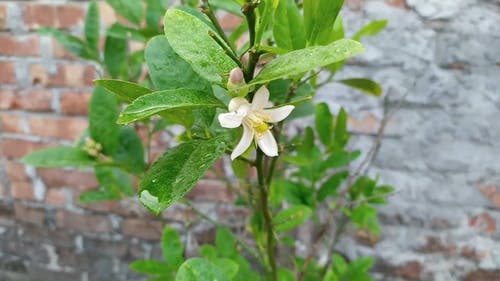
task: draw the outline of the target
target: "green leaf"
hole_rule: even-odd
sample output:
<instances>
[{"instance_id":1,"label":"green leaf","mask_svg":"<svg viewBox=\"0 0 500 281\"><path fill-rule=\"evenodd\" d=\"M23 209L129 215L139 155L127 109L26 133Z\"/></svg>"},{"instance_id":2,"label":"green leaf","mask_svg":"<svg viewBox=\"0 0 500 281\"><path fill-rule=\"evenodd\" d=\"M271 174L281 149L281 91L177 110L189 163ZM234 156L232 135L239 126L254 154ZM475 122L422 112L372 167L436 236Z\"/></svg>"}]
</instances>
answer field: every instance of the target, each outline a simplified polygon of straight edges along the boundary
<instances>
[{"instance_id":1,"label":"green leaf","mask_svg":"<svg viewBox=\"0 0 500 281\"><path fill-rule=\"evenodd\" d=\"M184 260L184 250L182 242L180 236L176 230L167 225L164 229L162 236L162 244L163 256L166 262L169 269L174 271L178 269Z\"/></svg>"},{"instance_id":2,"label":"green leaf","mask_svg":"<svg viewBox=\"0 0 500 281\"><path fill-rule=\"evenodd\" d=\"M334 270L336 272L340 274L344 273L348 268L348 264L344 258L340 255L338 254L334 254L332 257L332 267Z\"/></svg>"},{"instance_id":3,"label":"green leaf","mask_svg":"<svg viewBox=\"0 0 500 281\"><path fill-rule=\"evenodd\" d=\"M242 7L237 1L233 0L209 0L210 5L215 8L224 10L232 14L242 17L244 16L242 12L241 11Z\"/></svg>"},{"instance_id":4,"label":"green leaf","mask_svg":"<svg viewBox=\"0 0 500 281\"><path fill-rule=\"evenodd\" d=\"M146 0L147 5L146 12L146 22L148 27L153 28L158 28L159 25L162 18L165 13L166 9L165 5L165 1L161 0Z\"/></svg>"},{"instance_id":5,"label":"green leaf","mask_svg":"<svg viewBox=\"0 0 500 281\"><path fill-rule=\"evenodd\" d=\"M131 263L130 266L131 269L137 272L145 274L154 275L168 274L169 273L168 268L166 264L155 260L138 260Z\"/></svg>"},{"instance_id":6,"label":"green leaf","mask_svg":"<svg viewBox=\"0 0 500 281\"><path fill-rule=\"evenodd\" d=\"M329 44L332 37L334 23L343 5L344 0L303 0L304 16L308 41L312 45L324 45Z\"/></svg>"},{"instance_id":7,"label":"green leaf","mask_svg":"<svg viewBox=\"0 0 500 281\"><path fill-rule=\"evenodd\" d=\"M157 88L162 90L184 88L195 89L208 92L212 92L210 83L206 80L200 77L187 62L174 52L167 39L165 36L156 36L147 43L145 52L145 56L152 82Z\"/></svg>"},{"instance_id":8,"label":"green leaf","mask_svg":"<svg viewBox=\"0 0 500 281\"><path fill-rule=\"evenodd\" d=\"M115 154L118 148L120 131L120 127L116 123L119 112L119 106L116 97L100 86L96 86L94 90L90 103L89 110L89 129L91 138L102 145L104 154L111 156Z\"/></svg>"},{"instance_id":9,"label":"green leaf","mask_svg":"<svg viewBox=\"0 0 500 281\"><path fill-rule=\"evenodd\" d=\"M145 167L144 147L139 137L133 128L129 127L123 127L120 132L118 149L113 159L117 162L125 165L127 171L136 175L141 173L144 171Z\"/></svg>"},{"instance_id":10,"label":"green leaf","mask_svg":"<svg viewBox=\"0 0 500 281\"><path fill-rule=\"evenodd\" d=\"M273 28L273 33L277 46L286 50L295 50L304 48L306 45L306 36L303 21L299 10L294 0L279 0L279 4L275 12Z\"/></svg>"},{"instance_id":11,"label":"green leaf","mask_svg":"<svg viewBox=\"0 0 500 281\"><path fill-rule=\"evenodd\" d=\"M315 68L325 66L343 60L360 53L363 51L363 47L359 42L347 39L343 39L326 46L316 46L290 52L279 57L265 66L255 79L249 84L253 85L266 83L270 81L282 78L289 77L305 73Z\"/></svg>"},{"instance_id":12,"label":"green leaf","mask_svg":"<svg viewBox=\"0 0 500 281\"><path fill-rule=\"evenodd\" d=\"M223 155L227 146L222 138L220 137L207 140L199 140L187 142L181 144L168 150L146 173L140 184L140 199L143 204L153 212L158 213L173 203L181 198L202 178L204 174L215 162L219 158Z\"/></svg>"},{"instance_id":13,"label":"green leaf","mask_svg":"<svg viewBox=\"0 0 500 281\"><path fill-rule=\"evenodd\" d=\"M142 49L143 50L138 50L130 54L129 57L128 64L129 62L129 79L133 81L137 81L143 73L143 66L145 61L144 54L144 50Z\"/></svg>"},{"instance_id":14,"label":"green leaf","mask_svg":"<svg viewBox=\"0 0 500 281\"><path fill-rule=\"evenodd\" d=\"M236 63L226 55L224 50L208 33L216 35L210 27L205 24L195 17L183 11L172 9L167 11L165 18L165 31L168 41L175 52L192 66L193 70L208 81L215 83L220 83L227 79L229 73L232 69L237 67Z\"/></svg>"},{"instance_id":15,"label":"green leaf","mask_svg":"<svg viewBox=\"0 0 500 281\"><path fill-rule=\"evenodd\" d=\"M377 21L373 21L363 27L354 35L352 39L358 41L364 36L373 36L377 34L383 30L386 26L388 22L387 20L379 20Z\"/></svg>"},{"instance_id":16,"label":"green leaf","mask_svg":"<svg viewBox=\"0 0 500 281\"><path fill-rule=\"evenodd\" d=\"M236 249L236 241L232 233L228 228L222 227L217 229L216 238L216 247L218 251L219 254L223 257L230 257L235 253Z\"/></svg>"},{"instance_id":17,"label":"green leaf","mask_svg":"<svg viewBox=\"0 0 500 281\"><path fill-rule=\"evenodd\" d=\"M78 167L93 166L97 164L94 159L89 156L85 151L79 148L73 147L54 147L42 149L31 153L23 157L21 161L25 164L34 166L39 167L67 167L71 166Z\"/></svg>"},{"instance_id":18,"label":"green leaf","mask_svg":"<svg viewBox=\"0 0 500 281\"><path fill-rule=\"evenodd\" d=\"M183 263L179 269L175 281L227 281L232 280L223 273L218 266L212 263L205 259L201 258L192 258Z\"/></svg>"},{"instance_id":19,"label":"green leaf","mask_svg":"<svg viewBox=\"0 0 500 281\"><path fill-rule=\"evenodd\" d=\"M382 87L376 82L372 80L364 78L352 78L350 79L340 80L336 82L338 82L351 87L362 91L366 93L377 97L381 95L382 93Z\"/></svg>"},{"instance_id":20,"label":"green leaf","mask_svg":"<svg viewBox=\"0 0 500 281\"><path fill-rule=\"evenodd\" d=\"M366 204L362 204L353 210L352 211L351 216L352 221L362 228L365 228L376 236L380 235L380 226L378 222L377 215L377 210L373 207Z\"/></svg>"},{"instance_id":21,"label":"green leaf","mask_svg":"<svg viewBox=\"0 0 500 281\"><path fill-rule=\"evenodd\" d=\"M361 151L357 150L351 152L336 148L335 148L327 159L320 164L320 166L319 170L321 171L325 171L329 169L341 168L347 165L351 162L355 160L361 155Z\"/></svg>"},{"instance_id":22,"label":"green leaf","mask_svg":"<svg viewBox=\"0 0 500 281\"><path fill-rule=\"evenodd\" d=\"M324 183L322 185L318 191L317 196L318 201L323 201L329 196L333 196L337 195L337 191L341 184L346 180L349 175L350 174L346 171L342 171L333 175Z\"/></svg>"},{"instance_id":23,"label":"green leaf","mask_svg":"<svg viewBox=\"0 0 500 281\"><path fill-rule=\"evenodd\" d=\"M282 232L290 230L304 223L311 216L312 212L309 207L303 206L298 205L281 211L275 216L274 221L275 228L277 232Z\"/></svg>"},{"instance_id":24,"label":"green leaf","mask_svg":"<svg viewBox=\"0 0 500 281\"><path fill-rule=\"evenodd\" d=\"M122 27L119 23L116 23L107 30L104 52L104 63L109 74L114 78L122 77L126 79L128 78L126 74L127 72L128 50L128 43L126 39L127 30Z\"/></svg>"},{"instance_id":25,"label":"green leaf","mask_svg":"<svg viewBox=\"0 0 500 281\"><path fill-rule=\"evenodd\" d=\"M135 83L130 82L121 80L107 79L99 79L94 81L94 83L99 86L101 86L105 88L109 91L128 103L130 103L139 97L153 92L153 90L144 87Z\"/></svg>"},{"instance_id":26,"label":"green leaf","mask_svg":"<svg viewBox=\"0 0 500 281\"><path fill-rule=\"evenodd\" d=\"M93 0L89 4L85 20L84 28L84 32L85 36L88 46L94 50L98 54L98 46L100 35L100 27L99 8L97 2Z\"/></svg>"},{"instance_id":27,"label":"green leaf","mask_svg":"<svg viewBox=\"0 0 500 281\"><path fill-rule=\"evenodd\" d=\"M234 279L238 273L239 269L239 264L234 261L230 259L226 258L219 258L221 259L216 259L212 261L219 269L223 274L225 276L230 280Z\"/></svg>"},{"instance_id":28,"label":"green leaf","mask_svg":"<svg viewBox=\"0 0 500 281\"><path fill-rule=\"evenodd\" d=\"M352 200L355 200L359 198L359 196L364 195L365 197L369 197L372 196L376 187L376 181L367 176L360 176L349 190L349 194L350 194Z\"/></svg>"},{"instance_id":29,"label":"green leaf","mask_svg":"<svg viewBox=\"0 0 500 281\"><path fill-rule=\"evenodd\" d=\"M123 111L118 119L118 124L125 124L146 118L160 112L168 110L172 110L217 107L225 108L225 105L212 95L197 90L187 89L175 89L173 90L167 90L152 93L138 98Z\"/></svg>"},{"instance_id":30,"label":"green leaf","mask_svg":"<svg viewBox=\"0 0 500 281\"><path fill-rule=\"evenodd\" d=\"M349 138L349 137L347 133L347 128L348 116L344 108L341 108L338 114L336 119L335 130L335 142L341 146L342 147L344 147L347 142Z\"/></svg>"},{"instance_id":31,"label":"green leaf","mask_svg":"<svg viewBox=\"0 0 500 281\"><path fill-rule=\"evenodd\" d=\"M332 139L333 131L333 117L331 113L327 104L325 103L321 103L316 106L316 114L315 118L316 130L321 141L326 147L330 146Z\"/></svg>"},{"instance_id":32,"label":"green leaf","mask_svg":"<svg viewBox=\"0 0 500 281\"><path fill-rule=\"evenodd\" d=\"M278 279L281 281L294 281L296 280L295 275L291 270L284 268L279 268L278 273Z\"/></svg>"},{"instance_id":33,"label":"green leaf","mask_svg":"<svg viewBox=\"0 0 500 281\"><path fill-rule=\"evenodd\" d=\"M99 167L95 167L95 175L100 185L104 187L105 191L110 194L115 194L116 199L120 199L122 193L127 196L133 196L135 192L129 175L117 168L111 167L106 167L103 166Z\"/></svg>"},{"instance_id":34,"label":"green leaf","mask_svg":"<svg viewBox=\"0 0 500 281\"><path fill-rule=\"evenodd\" d=\"M84 203L93 203L98 202L115 200L119 199L119 197L116 193L107 191L108 190L103 189L99 189L89 190L84 192L80 194L79 198L79 202Z\"/></svg>"},{"instance_id":35,"label":"green leaf","mask_svg":"<svg viewBox=\"0 0 500 281\"><path fill-rule=\"evenodd\" d=\"M204 245L202 245L199 250L200 254L200 256L205 258L209 260L213 260L217 258L218 257L218 253L216 248L212 245L206 244Z\"/></svg>"},{"instance_id":36,"label":"green leaf","mask_svg":"<svg viewBox=\"0 0 500 281\"><path fill-rule=\"evenodd\" d=\"M137 24L135 25L140 25L141 21L143 17L143 5L142 1L132 0L106 0L107 3L118 13L123 16L132 23Z\"/></svg>"},{"instance_id":37,"label":"green leaf","mask_svg":"<svg viewBox=\"0 0 500 281\"><path fill-rule=\"evenodd\" d=\"M45 35L51 36L55 39L66 49L77 56L81 58L95 61L99 63L99 55L96 51L89 47L86 42L79 38L59 30L54 28L42 28L38 30L40 34Z\"/></svg>"}]
</instances>

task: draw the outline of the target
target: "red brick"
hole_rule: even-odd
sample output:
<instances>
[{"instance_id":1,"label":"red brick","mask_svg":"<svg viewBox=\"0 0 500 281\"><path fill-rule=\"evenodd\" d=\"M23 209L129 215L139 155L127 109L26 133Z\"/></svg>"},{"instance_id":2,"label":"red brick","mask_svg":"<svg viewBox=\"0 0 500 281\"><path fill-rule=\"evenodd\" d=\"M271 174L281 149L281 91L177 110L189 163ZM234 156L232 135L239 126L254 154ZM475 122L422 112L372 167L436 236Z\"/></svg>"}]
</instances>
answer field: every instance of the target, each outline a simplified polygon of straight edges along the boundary
<instances>
[{"instance_id":1,"label":"red brick","mask_svg":"<svg viewBox=\"0 0 500 281\"><path fill-rule=\"evenodd\" d=\"M40 55L40 46L39 37L31 35L29 36L18 36L4 34L0 36L0 55L13 56L36 56Z\"/></svg>"},{"instance_id":2,"label":"red brick","mask_svg":"<svg viewBox=\"0 0 500 281\"><path fill-rule=\"evenodd\" d=\"M0 4L0 30L6 30L7 28L7 6L3 4Z\"/></svg>"},{"instance_id":3,"label":"red brick","mask_svg":"<svg viewBox=\"0 0 500 281\"><path fill-rule=\"evenodd\" d=\"M16 114L6 113L2 113L0 116L0 123L2 131L6 133L23 133L22 127L21 124L21 120L22 120L20 116Z\"/></svg>"},{"instance_id":4,"label":"red brick","mask_svg":"<svg viewBox=\"0 0 500 281\"><path fill-rule=\"evenodd\" d=\"M427 239L426 243L420 250L421 252L428 253L440 253L448 255L452 255L456 254L458 248L454 245L450 245L443 242L440 238L436 237L429 236Z\"/></svg>"},{"instance_id":5,"label":"red brick","mask_svg":"<svg viewBox=\"0 0 500 281\"><path fill-rule=\"evenodd\" d=\"M408 9L408 4L407 6L406 0L385 0L385 2L389 5L400 8Z\"/></svg>"},{"instance_id":6,"label":"red brick","mask_svg":"<svg viewBox=\"0 0 500 281\"><path fill-rule=\"evenodd\" d=\"M14 64L13 62L5 61L0 61L0 84L15 84L16 82L16 78Z\"/></svg>"},{"instance_id":7,"label":"red brick","mask_svg":"<svg viewBox=\"0 0 500 281\"><path fill-rule=\"evenodd\" d=\"M58 28L70 28L76 26L82 26L84 21L85 15L84 7L80 4L66 4L57 6L58 24Z\"/></svg>"},{"instance_id":8,"label":"red brick","mask_svg":"<svg viewBox=\"0 0 500 281\"><path fill-rule=\"evenodd\" d=\"M67 202L66 190L62 189L50 188L47 192L45 200L45 202L51 205L56 206L65 206Z\"/></svg>"},{"instance_id":9,"label":"red brick","mask_svg":"<svg viewBox=\"0 0 500 281\"><path fill-rule=\"evenodd\" d=\"M180 222L187 223L195 221L198 217L198 215L195 211L188 207L184 205L180 204L176 204L168 208L162 213L162 217L165 219L172 221L176 221Z\"/></svg>"},{"instance_id":10,"label":"red brick","mask_svg":"<svg viewBox=\"0 0 500 281\"><path fill-rule=\"evenodd\" d=\"M470 259L476 261L480 261L485 259L489 257L492 254L488 251L481 251L473 247L469 246L466 246L462 247L460 252L461 256L466 257L464 258Z\"/></svg>"},{"instance_id":11,"label":"red brick","mask_svg":"<svg viewBox=\"0 0 500 281\"><path fill-rule=\"evenodd\" d=\"M15 110L20 109L29 111L46 112L51 111L51 102L52 96L51 92L47 90L37 89L28 89L26 90L15 91L9 90L0 90L0 110Z\"/></svg>"},{"instance_id":12,"label":"red brick","mask_svg":"<svg viewBox=\"0 0 500 281\"><path fill-rule=\"evenodd\" d=\"M79 207L83 208L97 212L108 213L116 213L121 215L124 214L129 215L129 212L126 210L122 210L122 208L119 201L107 201L103 202L87 203L83 203L79 202L79 198L80 194L84 191L82 189L82 192L78 191L74 193L74 202L76 202Z\"/></svg>"},{"instance_id":13,"label":"red brick","mask_svg":"<svg viewBox=\"0 0 500 281\"><path fill-rule=\"evenodd\" d=\"M147 220L141 219L127 219L122 222L122 232L124 235L141 238L149 240L156 240L160 239L162 232L163 228L163 224L158 221Z\"/></svg>"},{"instance_id":14,"label":"red brick","mask_svg":"<svg viewBox=\"0 0 500 281\"><path fill-rule=\"evenodd\" d=\"M476 229L480 230L480 231L485 233L488 235L492 235L496 230L496 224L494 219L487 213L482 213L482 214L474 216L469 219L469 226Z\"/></svg>"},{"instance_id":15,"label":"red brick","mask_svg":"<svg viewBox=\"0 0 500 281\"><path fill-rule=\"evenodd\" d=\"M29 178L26 174L24 165L22 164L11 161L3 161L2 164L4 164L6 171L7 176L10 181L27 181L30 179Z\"/></svg>"},{"instance_id":16,"label":"red brick","mask_svg":"<svg viewBox=\"0 0 500 281\"><path fill-rule=\"evenodd\" d=\"M91 93L85 93L67 92L62 95L60 100L61 108L62 113L66 115L88 115L88 109L91 97Z\"/></svg>"},{"instance_id":17,"label":"red brick","mask_svg":"<svg viewBox=\"0 0 500 281\"><path fill-rule=\"evenodd\" d=\"M20 158L31 152L50 146L54 146L54 143L46 143L23 140L9 139L3 138L0 142L0 154L5 157L10 158Z\"/></svg>"},{"instance_id":18,"label":"red brick","mask_svg":"<svg viewBox=\"0 0 500 281\"><path fill-rule=\"evenodd\" d=\"M16 203L14 207L15 217L15 218L21 221L38 225L42 226L44 224L45 214L43 210L26 207L17 202Z\"/></svg>"},{"instance_id":19,"label":"red brick","mask_svg":"<svg viewBox=\"0 0 500 281\"><path fill-rule=\"evenodd\" d=\"M26 200L35 201L35 199L33 187L31 183L30 182L20 181L15 181L11 182L11 195L16 199L21 199Z\"/></svg>"},{"instance_id":20,"label":"red brick","mask_svg":"<svg viewBox=\"0 0 500 281\"><path fill-rule=\"evenodd\" d=\"M110 221L104 216L93 215L87 214L79 214L66 211L59 211L56 215L56 223L58 227L66 229L71 229L79 232L90 233L102 233L111 232L112 228Z\"/></svg>"},{"instance_id":21,"label":"red brick","mask_svg":"<svg viewBox=\"0 0 500 281\"><path fill-rule=\"evenodd\" d=\"M64 117L59 118L49 117L28 117L28 124L31 134L36 136L49 137L72 140L78 138L81 134L88 126L87 120L82 119L78 118Z\"/></svg>"},{"instance_id":22,"label":"red brick","mask_svg":"<svg viewBox=\"0 0 500 281\"><path fill-rule=\"evenodd\" d=\"M417 261L412 261L408 262L403 265L396 267L394 272L396 276L404 278L410 280L420 280L420 276L423 270L423 267L421 263Z\"/></svg>"},{"instance_id":23,"label":"red brick","mask_svg":"<svg viewBox=\"0 0 500 281\"><path fill-rule=\"evenodd\" d=\"M360 119L356 119L351 117L349 117L348 122L349 128L356 132L366 134L375 134L377 133L380 126L380 122L376 117L371 114L367 114Z\"/></svg>"},{"instance_id":24,"label":"red brick","mask_svg":"<svg viewBox=\"0 0 500 281\"><path fill-rule=\"evenodd\" d=\"M64 59L73 60L77 58L77 56L72 53L62 46L57 40L53 39L52 38L52 43L53 55L55 58Z\"/></svg>"},{"instance_id":25,"label":"red brick","mask_svg":"<svg viewBox=\"0 0 500 281\"><path fill-rule=\"evenodd\" d=\"M500 270L487 270L480 269L469 272L465 278L464 281L500 281Z\"/></svg>"},{"instance_id":26,"label":"red brick","mask_svg":"<svg viewBox=\"0 0 500 281\"><path fill-rule=\"evenodd\" d=\"M73 187L80 191L81 190L88 190L99 187L99 185L92 172L86 172L78 170L69 170L50 168L37 168L37 173L42 179L48 188L65 187Z\"/></svg>"},{"instance_id":27,"label":"red brick","mask_svg":"<svg viewBox=\"0 0 500 281\"><path fill-rule=\"evenodd\" d=\"M36 29L47 26L51 27L68 29L76 26L80 26L83 24L85 12L82 5L75 4L57 5L43 4L33 3L28 5L24 8L23 15L23 19L26 25L30 29Z\"/></svg>"},{"instance_id":28,"label":"red brick","mask_svg":"<svg viewBox=\"0 0 500 281\"><path fill-rule=\"evenodd\" d=\"M345 3L348 7L354 10L356 10L356 11L361 9L362 4L361 0L346 0Z\"/></svg>"},{"instance_id":29,"label":"red brick","mask_svg":"<svg viewBox=\"0 0 500 281\"><path fill-rule=\"evenodd\" d=\"M201 180L187 195L187 197L196 201L224 202L234 202L235 198L234 194L228 189L224 183L219 181L213 180Z\"/></svg>"},{"instance_id":30,"label":"red brick","mask_svg":"<svg viewBox=\"0 0 500 281\"><path fill-rule=\"evenodd\" d=\"M100 20L106 28L117 22L117 18L116 14L111 6L104 1L99 1L98 6L99 4L100 16Z\"/></svg>"},{"instance_id":31,"label":"red brick","mask_svg":"<svg viewBox=\"0 0 500 281\"><path fill-rule=\"evenodd\" d=\"M479 184L475 187L480 190L479 191L491 201L496 208L500 208L500 187L494 184Z\"/></svg>"},{"instance_id":32,"label":"red brick","mask_svg":"<svg viewBox=\"0 0 500 281\"><path fill-rule=\"evenodd\" d=\"M33 3L34 4L29 4L24 8L23 13L23 18L24 22L28 28L33 29L37 29L44 26L51 27L58 27L57 21L58 22L56 9L54 5L48 5Z\"/></svg>"},{"instance_id":33,"label":"red brick","mask_svg":"<svg viewBox=\"0 0 500 281\"><path fill-rule=\"evenodd\" d=\"M224 175L224 170L222 160L218 160L212 167L212 168L207 171L204 177L204 178L209 179L219 179L219 176L217 175Z\"/></svg>"},{"instance_id":34,"label":"red brick","mask_svg":"<svg viewBox=\"0 0 500 281\"><path fill-rule=\"evenodd\" d=\"M220 22L221 25L223 29L229 31L233 30L240 25L243 20L241 17L228 13L224 12L219 14Z\"/></svg>"},{"instance_id":35,"label":"red brick","mask_svg":"<svg viewBox=\"0 0 500 281\"><path fill-rule=\"evenodd\" d=\"M96 72L93 66L88 64L83 64L73 63L71 64L64 64L57 67L56 73L50 73L42 64L32 64L30 67L30 73L32 82L34 85L39 84L43 86L56 87L77 87L92 86L95 78Z\"/></svg>"}]
</instances>

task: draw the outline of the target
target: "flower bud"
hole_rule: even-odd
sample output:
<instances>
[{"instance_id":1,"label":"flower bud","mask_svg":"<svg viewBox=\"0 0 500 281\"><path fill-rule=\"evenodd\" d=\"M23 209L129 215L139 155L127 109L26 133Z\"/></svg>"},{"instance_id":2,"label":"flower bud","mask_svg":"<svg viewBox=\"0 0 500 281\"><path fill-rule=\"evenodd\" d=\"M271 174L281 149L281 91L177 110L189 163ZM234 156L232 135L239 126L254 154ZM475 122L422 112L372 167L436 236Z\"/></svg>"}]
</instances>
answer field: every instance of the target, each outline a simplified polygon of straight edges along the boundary
<instances>
[{"instance_id":1,"label":"flower bud","mask_svg":"<svg viewBox=\"0 0 500 281\"><path fill-rule=\"evenodd\" d=\"M227 88L229 93L231 97L243 97L247 95L249 91L249 88L245 81L243 71L239 68L235 68L230 72L229 79L227 84Z\"/></svg>"}]
</instances>

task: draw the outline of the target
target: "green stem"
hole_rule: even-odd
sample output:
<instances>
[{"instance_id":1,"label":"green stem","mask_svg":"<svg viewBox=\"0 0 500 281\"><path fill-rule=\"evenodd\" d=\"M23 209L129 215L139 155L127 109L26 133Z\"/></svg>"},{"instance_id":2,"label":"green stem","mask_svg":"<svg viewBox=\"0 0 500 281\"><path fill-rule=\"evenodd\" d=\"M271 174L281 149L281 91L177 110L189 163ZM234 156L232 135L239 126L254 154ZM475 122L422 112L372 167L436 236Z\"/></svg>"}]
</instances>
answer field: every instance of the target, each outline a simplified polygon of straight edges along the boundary
<instances>
[{"instance_id":1,"label":"green stem","mask_svg":"<svg viewBox=\"0 0 500 281\"><path fill-rule=\"evenodd\" d=\"M260 54L254 50L255 41L256 35L256 22L255 9L259 3L252 2L247 0L247 3L243 6L242 11L246 18L248 24L249 36L249 61L247 67L245 71L245 80L248 82L252 80L258 60L259 60Z\"/></svg>"},{"instance_id":2,"label":"green stem","mask_svg":"<svg viewBox=\"0 0 500 281\"><path fill-rule=\"evenodd\" d=\"M263 169L263 164L264 160L262 151L258 150L256 162L257 162L257 169L259 192L259 206L264 218L265 227L267 235L267 255L269 264L271 268L270 270L271 280L278 281L278 276L277 265L275 256L276 252L276 242L273 225L272 219L272 215L269 208L268 203L268 192L265 181L265 177Z\"/></svg>"},{"instance_id":3,"label":"green stem","mask_svg":"<svg viewBox=\"0 0 500 281\"><path fill-rule=\"evenodd\" d=\"M224 52L236 63L237 63L240 68L242 68L244 67L242 63L239 59L234 53L227 45L227 44L222 41L212 30L208 31L209 36L215 40L222 49L223 47Z\"/></svg>"},{"instance_id":4,"label":"green stem","mask_svg":"<svg viewBox=\"0 0 500 281\"><path fill-rule=\"evenodd\" d=\"M208 1L209 0L202 0L203 3L201 7L202 8L202 12L207 16L214 25L218 33L225 42L231 49L231 53L235 56L236 56L236 52L233 45L228 38L222 27L219 22L215 14Z\"/></svg>"},{"instance_id":5,"label":"green stem","mask_svg":"<svg viewBox=\"0 0 500 281\"><path fill-rule=\"evenodd\" d=\"M218 228L228 228L228 227L222 224L211 218L201 211L196 208L190 201L186 200L182 201L179 202L183 203L194 211L198 215L203 219L209 222ZM236 235L234 233L230 232L234 239L250 254L262 265L264 265L264 263L260 256L258 255L254 249L253 249L242 240Z\"/></svg>"}]
</instances>

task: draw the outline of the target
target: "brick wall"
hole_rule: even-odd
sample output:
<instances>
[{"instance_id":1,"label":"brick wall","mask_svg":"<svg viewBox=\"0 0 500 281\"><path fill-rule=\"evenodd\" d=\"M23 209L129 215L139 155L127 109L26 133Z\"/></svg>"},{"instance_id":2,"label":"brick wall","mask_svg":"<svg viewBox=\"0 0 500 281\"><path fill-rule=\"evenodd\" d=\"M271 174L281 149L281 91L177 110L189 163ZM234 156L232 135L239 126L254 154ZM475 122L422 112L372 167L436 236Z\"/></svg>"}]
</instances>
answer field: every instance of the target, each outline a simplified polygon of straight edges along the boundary
<instances>
[{"instance_id":1,"label":"brick wall","mask_svg":"<svg viewBox=\"0 0 500 281\"><path fill-rule=\"evenodd\" d=\"M380 174L381 180L395 185L399 189L390 204L382 209L383 235L380 241L370 247L361 236L345 240L343 252L352 257L364 254L375 255L378 259L375 270L381 280L500 281L500 165L498 161L500 130L500 91L498 87L500 68L500 2L495 0L349 0L343 13L349 35L371 19L389 18L389 27L378 37L365 40L369 50L341 73L342 77L372 77L381 82L392 102L407 93L406 101L392 120L372 172ZM19 158L31 151L48 146L70 143L87 125L85 117L93 79L97 72L94 65L75 59L50 38L37 36L36 31L40 26L53 26L80 34L87 2L61 1L0 1L0 153L2 157L0 168L0 280L141 280L126 268L131 260L161 257L158 239L164 222L181 230L188 248L213 239L213 230L205 224L199 224L193 211L178 205L157 218L150 215L133 199L117 202L81 205L76 201L80 192L96 187L97 183L89 171L66 169L36 169L19 164ZM341 103L353 116L349 128L357 134L354 145L366 149L371 143L382 116L382 101L352 92L338 84L319 93L319 98L328 101L334 107ZM229 207L232 197L211 174L190 195L205 213L233 225L240 225L245 211ZM102 23L106 27L117 19L108 6L101 4ZM154 153L159 153L168 143L166 136L157 135ZM227 28L231 27L231 18L226 18Z\"/></svg>"}]
</instances>

